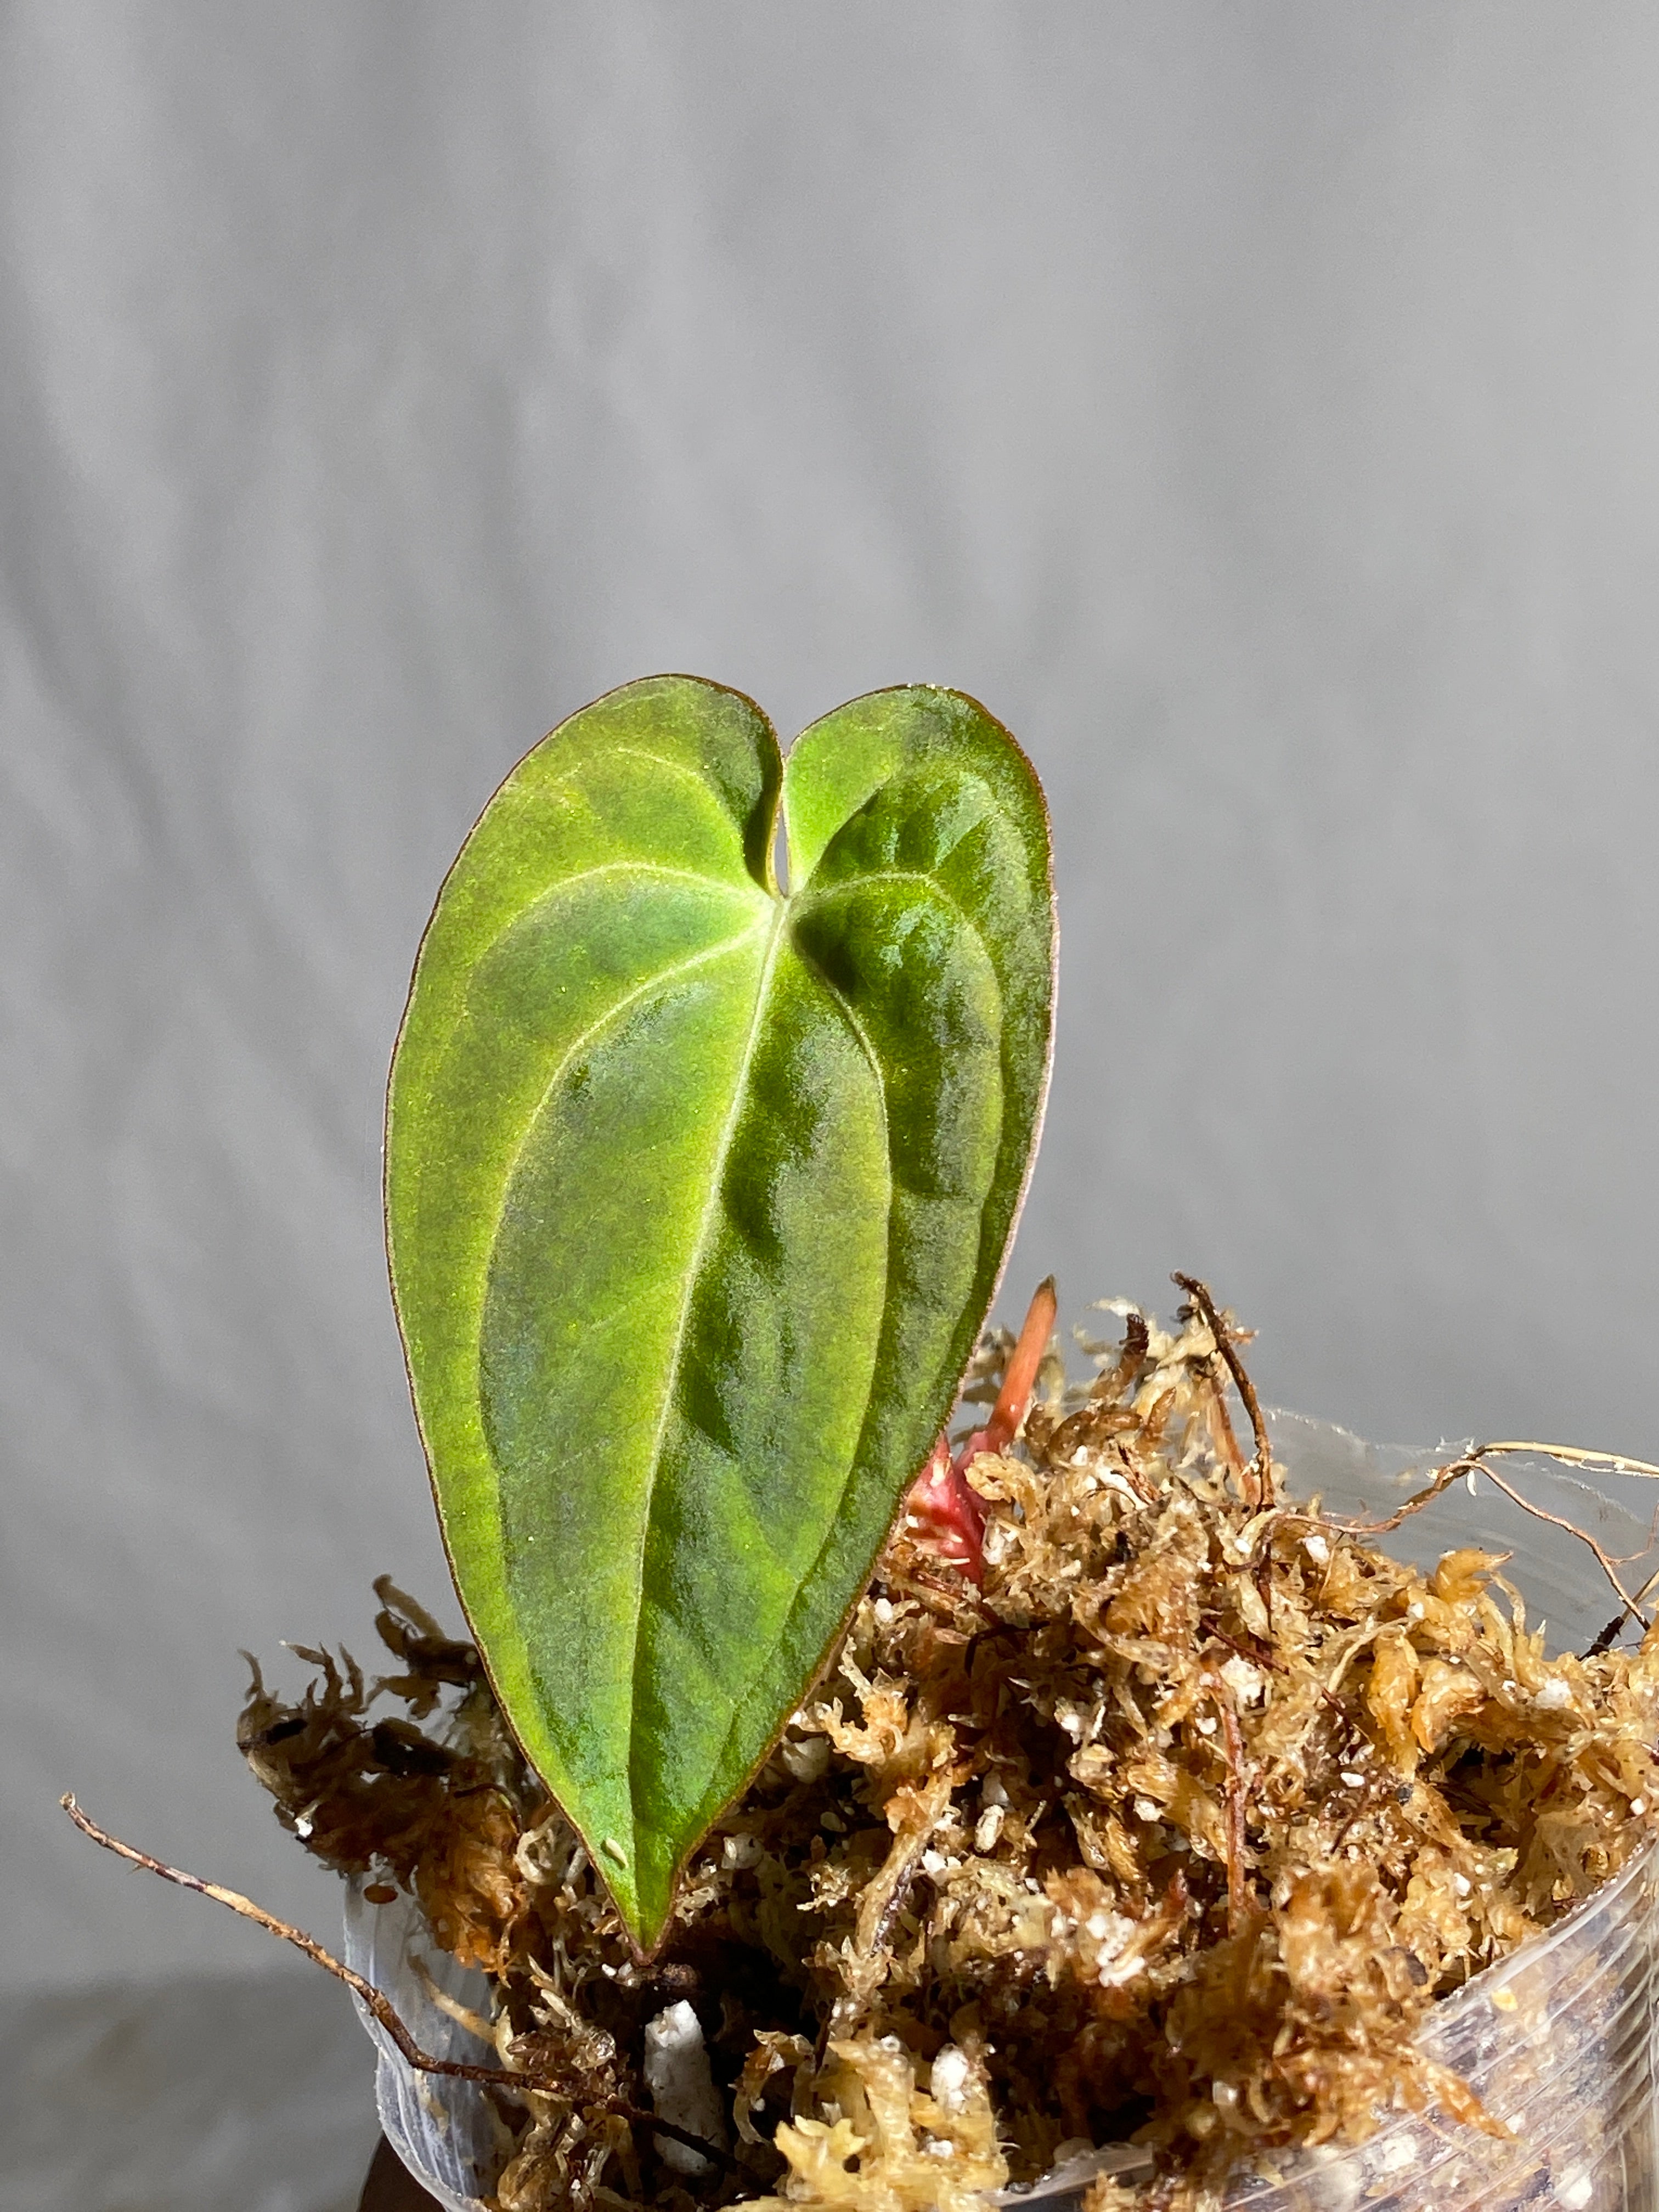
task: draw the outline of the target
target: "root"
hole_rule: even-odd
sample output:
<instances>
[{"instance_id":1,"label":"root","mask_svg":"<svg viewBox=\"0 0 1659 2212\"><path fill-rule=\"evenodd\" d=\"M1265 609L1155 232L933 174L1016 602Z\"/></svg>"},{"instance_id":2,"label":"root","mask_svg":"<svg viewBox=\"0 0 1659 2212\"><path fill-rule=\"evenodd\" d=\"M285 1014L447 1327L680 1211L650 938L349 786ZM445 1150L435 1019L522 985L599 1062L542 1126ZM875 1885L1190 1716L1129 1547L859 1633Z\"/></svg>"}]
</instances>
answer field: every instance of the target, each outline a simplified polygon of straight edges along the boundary
<instances>
[{"instance_id":1,"label":"root","mask_svg":"<svg viewBox=\"0 0 1659 2212\"><path fill-rule=\"evenodd\" d=\"M1224 1364L1244 1404L1252 1427L1255 1456L1244 1472L1243 1496L1248 1505L1257 1506L1273 1503L1275 1494L1271 1446L1266 1422L1255 1388L1231 1334L1207 1286L1196 1278L1176 1272L1170 1279L1188 1294L1213 1335L1218 1354Z\"/></svg>"},{"instance_id":2,"label":"root","mask_svg":"<svg viewBox=\"0 0 1659 2212\"><path fill-rule=\"evenodd\" d=\"M94 1823L69 1793L58 1801L77 1828L96 1844L132 1864L176 1886L211 1899L287 1942L351 1990L389 2035L406 2063L417 2071L464 2080L518 2093L567 2094L568 2081L530 2069L518 2070L439 2058L422 2050L384 1992L362 1977L301 1930L272 1915L241 1893L172 1866L119 1839ZM629 2122L669 2137L719 2165L735 2171L737 2162L718 2145L621 2100L609 2100L605 2108Z\"/></svg>"}]
</instances>

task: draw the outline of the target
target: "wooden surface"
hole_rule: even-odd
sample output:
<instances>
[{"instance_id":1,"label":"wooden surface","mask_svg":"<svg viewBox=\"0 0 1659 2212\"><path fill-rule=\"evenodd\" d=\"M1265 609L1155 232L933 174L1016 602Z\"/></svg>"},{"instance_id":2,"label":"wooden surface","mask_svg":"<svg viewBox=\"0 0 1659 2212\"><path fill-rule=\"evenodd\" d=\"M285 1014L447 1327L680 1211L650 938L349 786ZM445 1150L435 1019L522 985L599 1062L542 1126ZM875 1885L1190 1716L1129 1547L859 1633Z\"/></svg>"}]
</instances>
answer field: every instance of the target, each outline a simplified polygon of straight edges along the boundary
<instances>
[{"instance_id":1,"label":"wooden surface","mask_svg":"<svg viewBox=\"0 0 1659 2212\"><path fill-rule=\"evenodd\" d=\"M382 2137L372 2164L357 2212L434 2212L437 2202L416 2181Z\"/></svg>"}]
</instances>

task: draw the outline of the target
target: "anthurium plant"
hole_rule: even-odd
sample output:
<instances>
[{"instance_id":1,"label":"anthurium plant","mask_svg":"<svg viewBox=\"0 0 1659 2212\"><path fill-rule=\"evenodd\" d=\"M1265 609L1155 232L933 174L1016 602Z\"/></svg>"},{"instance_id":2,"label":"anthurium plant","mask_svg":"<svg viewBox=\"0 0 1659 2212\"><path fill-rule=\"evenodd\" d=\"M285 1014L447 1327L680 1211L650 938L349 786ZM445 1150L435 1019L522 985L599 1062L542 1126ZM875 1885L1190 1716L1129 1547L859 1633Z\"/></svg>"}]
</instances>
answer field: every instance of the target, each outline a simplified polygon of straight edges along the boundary
<instances>
[{"instance_id":1,"label":"anthurium plant","mask_svg":"<svg viewBox=\"0 0 1659 2212\"><path fill-rule=\"evenodd\" d=\"M1525 1494L1528 1461L1659 1478L1659 1468L1572 1447L1494 1442L1445 1458L1383 1519L1296 1500L1240 1352L1248 1337L1194 1275L1171 1331L1130 1300L1078 1384L1053 1352L1054 1285L1039 1286L1018 1338L981 1329L1024 1190L1048 1080L1054 948L1047 819L1035 776L1005 729L962 694L911 686L861 698L808 728L787 757L751 702L711 683L671 676L627 686L573 716L508 775L450 871L421 949L389 1086L386 1202L392 1285L442 1528L474 1641L459 1641L386 1577L375 1629L399 1671L373 1683L347 1655L295 1645L317 1679L288 1699L252 1673L237 1741L285 1826L352 1885L345 1961L240 1895L151 1857L64 1806L95 1842L270 1929L350 1985L381 2039L381 2107L399 2157L459 2203L521 2212L747 2204L751 2212L959 2212L1042 2179L1099 2203L1216 2204L1256 2154L1295 2191L1400 2196L1401 2172L1453 2172L1460 2203L1541 2202L1564 2171L1629 2177L1610 2102L1636 1939L1659 1845L1659 1632L1600 1538ZM1480 1521L1429 1571L1377 1541L1475 1481L1596 1558L1620 1608L1585 1650L1552 1659ZM1532 2090L1539 2028L1463 1984L1547 1929L1516 1987L1571 1978L1574 2034L1546 2121ZM444 1996L426 1954L485 1978L482 2009ZM1438 2014L1440 1997L1475 1998L1476 2064ZM943 1428L957 1394L990 1413L953 1450ZM1599 1887L1614 1917L1553 1925Z\"/></svg>"},{"instance_id":2,"label":"anthurium plant","mask_svg":"<svg viewBox=\"0 0 1659 2212\"><path fill-rule=\"evenodd\" d=\"M713 682L671 675L628 684L574 715L523 759L491 799L448 874L422 945L391 1074L386 1145L387 1249L416 1409L455 1582L496 1696L525 1752L586 1843L641 1953L659 1942L687 1859L763 1759L833 1646L918 1470L948 1518L949 1458L930 1459L1000 1277L1040 1127L1050 1056L1055 934L1048 817L1036 775L1006 729L967 696L923 685L872 693L813 723L787 754L753 702Z\"/></svg>"}]
</instances>

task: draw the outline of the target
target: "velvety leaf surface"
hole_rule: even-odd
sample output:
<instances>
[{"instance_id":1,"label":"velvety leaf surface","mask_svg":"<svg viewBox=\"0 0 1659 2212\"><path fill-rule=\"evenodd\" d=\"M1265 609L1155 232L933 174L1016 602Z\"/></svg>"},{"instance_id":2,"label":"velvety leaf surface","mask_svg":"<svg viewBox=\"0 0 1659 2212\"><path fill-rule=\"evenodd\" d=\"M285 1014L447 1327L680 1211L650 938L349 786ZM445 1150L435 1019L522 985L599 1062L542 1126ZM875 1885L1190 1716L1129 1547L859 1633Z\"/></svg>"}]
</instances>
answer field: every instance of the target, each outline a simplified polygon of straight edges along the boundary
<instances>
[{"instance_id":1,"label":"velvety leaf surface","mask_svg":"<svg viewBox=\"0 0 1659 2212\"><path fill-rule=\"evenodd\" d=\"M1004 729L961 694L917 686L868 696L812 726L782 764L772 728L751 702L713 684L672 676L626 686L574 716L520 763L484 811L447 878L421 950L390 1085L386 1153L388 1249L416 1408L457 1584L503 1705L532 1759L581 1831L641 1944L659 1936L684 1859L746 1779L812 1675L866 1577L908 1481L933 1445L990 1297L1021 1196L1046 1085L1052 1000L1053 913L1046 816L1034 775ZM780 891L770 860L781 804L792 890Z\"/></svg>"}]
</instances>

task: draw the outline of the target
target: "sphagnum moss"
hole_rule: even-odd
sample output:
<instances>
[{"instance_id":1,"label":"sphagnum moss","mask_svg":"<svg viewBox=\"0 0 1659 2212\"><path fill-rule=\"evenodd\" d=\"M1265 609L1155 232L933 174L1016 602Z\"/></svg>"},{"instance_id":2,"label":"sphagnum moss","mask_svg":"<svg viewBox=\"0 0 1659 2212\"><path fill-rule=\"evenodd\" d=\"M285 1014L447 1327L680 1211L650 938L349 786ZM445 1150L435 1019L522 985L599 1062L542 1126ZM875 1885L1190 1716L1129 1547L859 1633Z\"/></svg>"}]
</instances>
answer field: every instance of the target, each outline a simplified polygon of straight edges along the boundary
<instances>
[{"instance_id":1,"label":"sphagnum moss","mask_svg":"<svg viewBox=\"0 0 1659 2212\"><path fill-rule=\"evenodd\" d=\"M1633 1649L1549 1659L1496 1554L1455 1550L1425 1574L1309 1501L1283 1504L1261 1447L1248 1460L1226 1413L1225 1382L1248 1386L1231 1328L1194 1284L1172 1334L1133 1307L1088 1387L1067 1394L1054 1354L1018 1444L973 1460L967 1474L984 1519L979 1559L941 1543L926 1512L899 1527L826 1673L745 1793L696 1855L659 1953L641 1964L586 1853L517 1752L474 1655L385 1582L379 1628L401 1670L370 1688L355 1665L307 1652L319 1676L296 1705L273 1697L256 1670L239 1741L287 1826L331 1867L418 1899L437 1943L491 1978L497 2057L540 2086L497 2096L517 2141L494 2187L501 2212L625 2203L686 2212L697 2203L958 2212L975 2193L1038 2176L1068 2147L1134 2137L1154 2160L1143 2191L1101 2182L1096 2206L1194 2203L1254 2154L1366 2136L1389 2106L1438 2106L1471 2129L1492 2126L1466 2086L1419 2054L1416 2033L1434 2000L1549 1924L1634 1853L1659 1818L1659 1631ZM690 2174L649 2120L646 2025L681 2001L694 2008L730 2118L729 2149ZM969 1375L969 1398L993 1397L1010 1340L988 1336Z\"/></svg>"}]
</instances>

